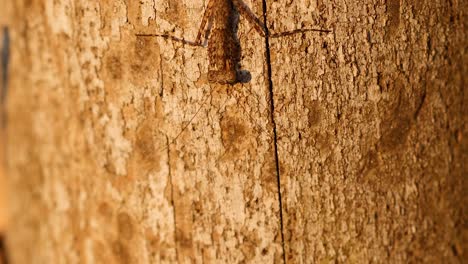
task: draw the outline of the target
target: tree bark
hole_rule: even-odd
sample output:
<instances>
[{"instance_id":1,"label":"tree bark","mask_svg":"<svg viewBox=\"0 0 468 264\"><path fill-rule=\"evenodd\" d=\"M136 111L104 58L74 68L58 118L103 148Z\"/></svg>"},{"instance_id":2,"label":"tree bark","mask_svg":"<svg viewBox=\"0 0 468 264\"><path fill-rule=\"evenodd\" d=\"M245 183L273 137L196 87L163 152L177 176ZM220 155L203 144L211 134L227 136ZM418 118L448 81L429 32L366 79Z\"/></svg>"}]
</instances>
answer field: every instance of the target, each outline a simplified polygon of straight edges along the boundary
<instances>
[{"instance_id":1,"label":"tree bark","mask_svg":"<svg viewBox=\"0 0 468 264\"><path fill-rule=\"evenodd\" d=\"M160 37L136 37L140 33L169 34L190 40L195 39L207 1L42 0L28 1L11 2L13 12L9 13L12 41L12 58L8 105L8 175L11 186L11 220L7 241L12 263L217 263L440 262L461 263L466 256L464 177L467 171L466 106L464 75L467 71L466 5L459 1L287 1L244 1L273 34L303 28L329 28L331 33L308 32L267 39L255 32L245 18L241 17L238 34L242 49L242 67L250 71L252 79L249 83L232 85L213 84L208 81L209 50Z\"/></svg>"},{"instance_id":2,"label":"tree bark","mask_svg":"<svg viewBox=\"0 0 468 264\"><path fill-rule=\"evenodd\" d=\"M331 260L359 263L384 260L394 263L403 263L408 261L437 263L461 261L464 244L460 233L466 219L464 212L463 178L466 173L466 120L467 114L464 75L467 71L466 62L466 4L444 1L417 2L398 1L319 1L308 8L302 0L289 5L286 0L284 5L272 4L269 12L271 27L281 31L289 26L284 20L300 21L309 17L311 24L333 25L334 34L290 37L272 41L272 61L275 107L280 165L286 253L288 259L300 262Z\"/></svg>"}]
</instances>

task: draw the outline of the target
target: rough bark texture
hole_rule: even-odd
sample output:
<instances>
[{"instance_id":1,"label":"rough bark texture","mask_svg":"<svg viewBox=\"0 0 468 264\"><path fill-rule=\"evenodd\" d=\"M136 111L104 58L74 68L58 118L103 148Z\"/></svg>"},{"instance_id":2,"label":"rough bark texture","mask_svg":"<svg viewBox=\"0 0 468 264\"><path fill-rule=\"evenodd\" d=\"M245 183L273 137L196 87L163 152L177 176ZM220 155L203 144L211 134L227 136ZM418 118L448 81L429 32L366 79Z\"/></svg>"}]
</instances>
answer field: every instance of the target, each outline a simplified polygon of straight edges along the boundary
<instances>
[{"instance_id":1,"label":"rough bark texture","mask_svg":"<svg viewBox=\"0 0 468 264\"><path fill-rule=\"evenodd\" d=\"M12 263L233 263L246 262L250 263L407 262L461 262L466 256L466 236L464 182L467 160L465 75L467 71L466 6L462 1L326 1L245 1L261 19L264 7L268 28L275 33L305 27L333 29L331 34L306 33L271 39L268 45L241 16L239 35L243 53L242 66L251 72L252 80L249 84L217 85L207 82L208 59L207 50L160 38L135 37L135 33L166 33L194 40L207 1L200 0L100 0L25 0L9 3L13 11L8 14L12 35L12 62L9 94L8 159L13 198L8 243Z\"/></svg>"},{"instance_id":2,"label":"rough bark texture","mask_svg":"<svg viewBox=\"0 0 468 264\"><path fill-rule=\"evenodd\" d=\"M371 260L403 263L408 261L440 263L461 261L461 255L466 244L461 233L465 226L464 204L465 199L463 179L466 175L467 153L466 127L467 107L463 75L467 73L466 3L454 1L332 1L304 1L282 1L270 4L270 27L279 30L301 25L303 21L333 27L334 34L298 36L271 41L273 79L283 204L285 242L287 259L296 262L331 260L363 263Z\"/></svg>"}]
</instances>

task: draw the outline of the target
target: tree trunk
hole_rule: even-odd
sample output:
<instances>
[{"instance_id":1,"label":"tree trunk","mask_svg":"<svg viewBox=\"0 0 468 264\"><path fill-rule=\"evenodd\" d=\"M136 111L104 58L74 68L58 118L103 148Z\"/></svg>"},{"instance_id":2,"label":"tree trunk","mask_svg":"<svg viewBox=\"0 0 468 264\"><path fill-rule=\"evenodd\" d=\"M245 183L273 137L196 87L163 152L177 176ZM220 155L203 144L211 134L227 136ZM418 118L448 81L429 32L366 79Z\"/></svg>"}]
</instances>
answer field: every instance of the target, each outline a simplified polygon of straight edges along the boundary
<instances>
[{"instance_id":1,"label":"tree trunk","mask_svg":"<svg viewBox=\"0 0 468 264\"><path fill-rule=\"evenodd\" d=\"M304 28L329 28L331 33L305 32L267 39L256 32L244 16L240 17L238 36L242 49L242 68L251 71L251 82L229 85L210 82L208 77L211 48L195 47L168 38L135 36L142 33L167 34L194 41L208 1L29 0L11 2L13 12L9 14L12 39L12 58L8 105L8 175L11 185L11 220L7 241L12 263L220 263L437 262L461 263L466 256L464 177L467 171L466 106L464 75L467 71L466 5L460 1L351 1L347 0L287 1L244 1L273 34Z\"/></svg>"}]
</instances>

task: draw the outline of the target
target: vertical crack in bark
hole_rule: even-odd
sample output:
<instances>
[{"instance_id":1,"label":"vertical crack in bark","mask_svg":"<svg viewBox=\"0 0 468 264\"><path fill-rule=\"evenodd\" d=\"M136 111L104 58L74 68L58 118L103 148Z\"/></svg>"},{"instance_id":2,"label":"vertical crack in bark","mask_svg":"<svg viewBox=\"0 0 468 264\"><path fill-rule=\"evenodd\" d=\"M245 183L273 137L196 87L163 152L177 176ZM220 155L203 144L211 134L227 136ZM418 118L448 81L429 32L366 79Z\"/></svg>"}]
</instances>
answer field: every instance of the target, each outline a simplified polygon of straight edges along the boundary
<instances>
[{"instance_id":1,"label":"vertical crack in bark","mask_svg":"<svg viewBox=\"0 0 468 264\"><path fill-rule=\"evenodd\" d=\"M174 232L174 239L175 253L176 261L178 261L178 252L177 237L176 210L174 196L174 187L172 179L171 161L170 152L170 145L171 143L168 136L166 134L167 150L168 173L170 188L171 186L171 203L173 208L173 212Z\"/></svg>"},{"instance_id":2,"label":"vertical crack in bark","mask_svg":"<svg viewBox=\"0 0 468 264\"><path fill-rule=\"evenodd\" d=\"M270 52L269 31L267 21L267 5L266 0L262 0L263 13L263 17L265 28L265 41L267 70L268 80L268 84L270 99L270 117L272 124L273 128L275 160L277 179L278 199L279 203L280 221L281 241L283 253L283 263L287 264L286 263L286 256L284 235L283 212L281 191L280 170L279 158L278 151L277 132L277 128L274 116L275 111L273 86L272 77L271 56Z\"/></svg>"},{"instance_id":3,"label":"vertical crack in bark","mask_svg":"<svg viewBox=\"0 0 468 264\"><path fill-rule=\"evenodd\" d=\"M164 95L164 79L163 64L163 60L161 52L159 55L160 59L159 65L160 71L161 84L160 87L159 95L161 99ZM169 144L168 147L169 149Z\"/></svg>"}]
</instances>

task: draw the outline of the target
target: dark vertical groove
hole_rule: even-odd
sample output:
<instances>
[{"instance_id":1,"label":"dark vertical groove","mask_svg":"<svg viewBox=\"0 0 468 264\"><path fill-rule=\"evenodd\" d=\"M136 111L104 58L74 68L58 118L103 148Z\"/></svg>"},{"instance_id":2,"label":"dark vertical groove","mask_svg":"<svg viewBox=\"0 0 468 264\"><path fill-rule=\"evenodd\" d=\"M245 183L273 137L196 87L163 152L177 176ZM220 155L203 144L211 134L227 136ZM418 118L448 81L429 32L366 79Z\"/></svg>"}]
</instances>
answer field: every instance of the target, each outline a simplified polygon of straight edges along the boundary
<instances>
[{"instance_id":1,"label":"dark vertical groove","mask_svg":"<svg viewBox=\"0 0 468 264\"><path fill-rule=\"evenodd\" d=\"M7 94L8 80L8 70L10 59L10 39L9 28L4 26L2 34L1 55L1 84L2 82L0 97L0 103L4 103Z\"/></svg>"},{"instance_id":2,"label":"dark vertical groove","mask_svg":"<svg viewBox=\"0 0 468 264\"><path fill-rule=\"evenodd\" d=\"M171 160L170 151L170 147L171 141L170 143L169 138L166 134L167 153L168 161L168 166L169 170L168 173L169 179L169 183L171 187L171 201L173 209L174 232L174 239L175 247L176 261L179 262L178 244L177 239L177 228L176 213L176 209L174 197L174 187L172 177Z\"/></svg>"},{"instance_id":3,"label":"dark vertical groove","mask_svg":"<svg viewBox=\"0 0 468 264\"><path fill-rule=\"evenodd\" d=\"M0 124L1 128L5 128L7 124L6 105L6 101L8 86L8 77L10 57L10 36L8 27L4 27L3 30L2 37L1 52L0 56L1 64L0 68L1 70L1 75L0 80L1 78L0 105L0 119L1 117Z\"/></svg>"},{"instance_id":4,"label":"dark vertical groove","mask_svg":"<svg viewBox=\"0 0 468 264\"><path fill-rule=\"evenodd\" d=\"M277 128L274 116L275 111L274 98L273 86L272 77L271 56L270 51L269 32L267 20L267 5L266 0L262 0L263 10L263 17L265 28L265 34L266 60L267 66L268 84L270 99L270 116L273 128L274 142L274 149L277 179L278 198L279 202L280 218L281 241L282 245L283 255L283 262L286 264L286 255L284 234L283 211L281 191L280 168L278 151Z\"/></svg>"}]
</instances>

